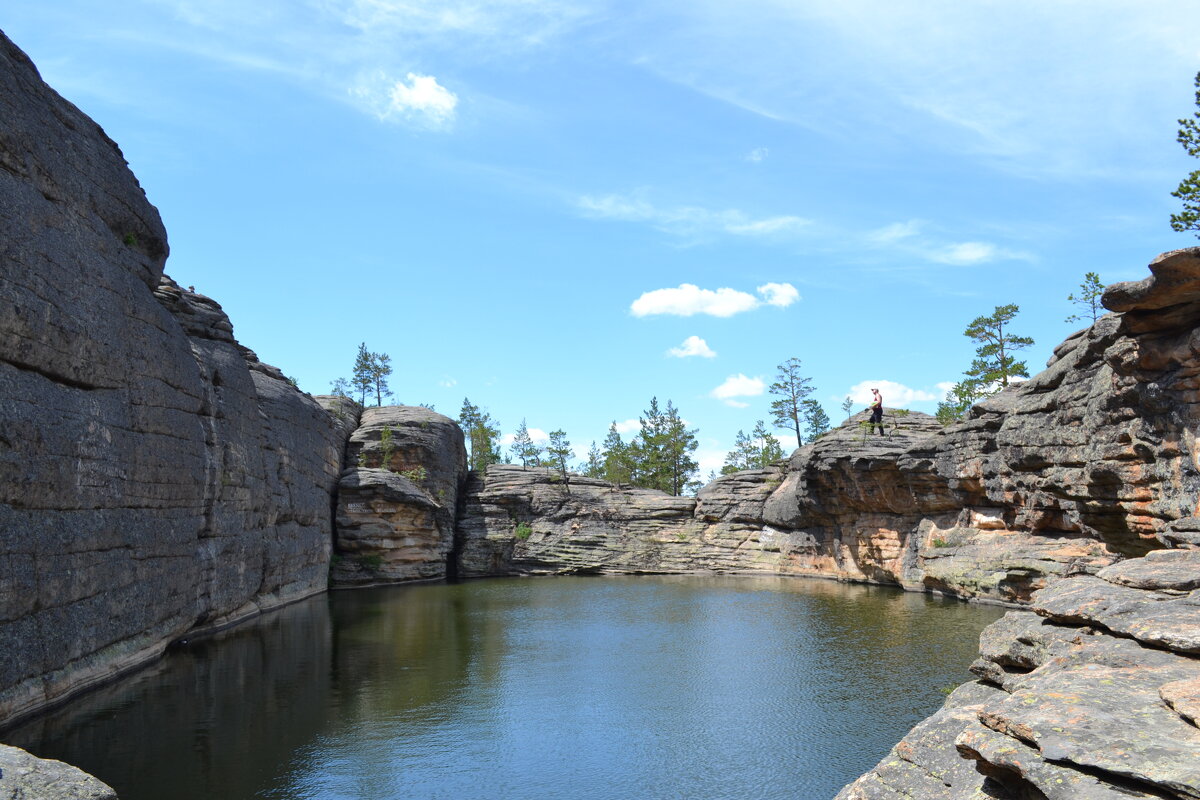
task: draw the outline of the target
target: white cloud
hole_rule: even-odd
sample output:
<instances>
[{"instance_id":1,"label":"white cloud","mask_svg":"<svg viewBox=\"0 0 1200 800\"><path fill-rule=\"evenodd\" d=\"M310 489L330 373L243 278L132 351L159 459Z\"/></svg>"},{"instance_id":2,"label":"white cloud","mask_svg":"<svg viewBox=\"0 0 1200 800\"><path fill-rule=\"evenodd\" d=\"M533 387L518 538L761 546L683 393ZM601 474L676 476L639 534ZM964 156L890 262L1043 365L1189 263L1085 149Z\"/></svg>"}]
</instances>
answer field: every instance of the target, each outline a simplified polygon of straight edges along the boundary
<instances>
[{"instance_id":1,"label":"white cloud","mask_svg":"<svg viewBox=\"0 0 1200 800\"><path fill-rule=\"evenodd\" d=\"M532 427L527 427L528 433L532 441L536 444L544 444L549 442L549 435L544 430ZM515 434L509 433L502 435L498 441L501 446L506 447L512 444L515 438Z\"/></svg>"},{"instance_id":2,"label":"white cloud","mask_svg":"<svg viewBox=\"0 0 1200 800\"><path fill-rule=\"evenodd\" d=\"M710 392L710 396L723 402L728 405L739 408L748 407L748 403L736 399L742 397L751 397L763 395L767 384L760 378L756 377L752 378L740 373L739 374L727 377L725 381Z\"/></svg>"},{"instance_id":3,"label":"white cloud","mask_svg":"<svg viewBox=\"0 0 1200 800\"><path fill-rule=\"evenodd\" d=\"M663 314L681 316L704 314L719 317L728 317L758 308L764 304L785 307L799 299L799 292L790 284L769 283L756 289L762 298L732 288L702 289L695 285L686 283L674 288L653 290L643 294L630 305L632 315L639 317Z\"/></svg>"},{"instance_id":4,"label":"white cloud","mask_svg":"<svg viewBox=\"0 0 1200 800\"><path fill-rule=\"evenodd\" d=\"M688 337L680 346L671 348L667 351L667 355L680 358L693 357L714 358L718 354L710 348L704 339L694 335Z\"/></svg>"},{"instance_id":5,"label":"white cloud","mask_svg":"<svg viewBox=\"0 0 1200 800\"><path fill-rule=\"evenodd\" d=\"M357 99L381 120L401 120L409 124L433 130L447 129L454 123L459 97L439 83L435 77L409 72L404 80L394 80L380 70L361 79L350 91L351 96Z\"/></svg>"},{"instance_id":6,"label":"white cloud","mask_svg":"<svg viewBox=\"0 0 1200 800\"><path fill-rule=\"evenodd\" d=\"M745 160L755 163L760 163L768 157L769 153L769 149L765 147L756 147L745 156Z\"/></svg>"},{"instance_id":7,"label":"white cloud","mask_svg":"<svg viewBox=\"0 0 1200 800\"><path fill-rule=\"evenodd\" d=\"M798 290L790 284L770 283L757 287L756 291L761 295L767 304L780 307L786 307L801 299Z\"/></svg>"},{"instance_id":8,"label":"white cloud","mask_svg":"<svg viewBox=\"0 0 1200 800\"><path fill-rule=\"evenodd\" d=\"M619 434L626 434L640 432L642 426L640 420L636 418L632 418L624 421L614 423Z\"/></svg>"},{"instance_id":9,"label":"white cloud","mask_svg":"<svg viewBox=\"0 0 1200 800\"><path fill-rule=\"evenodd\" d=\"M649 224L660 231L683 237L700 237L722 234L746 237L763 237L793 233L811 225L811 220L792 215L780 215L762 218L755 218L738 209L714 210L693 206L661 208L648 201L638 192L630 196L614 195L593 196L585 195L576 200L578 206L589 218L631 222L641 222Z\"/></svg>"},{"instance_id":10,"label":"white cloud","mask_svg":"<svg viewBox=\"0 0 1200 800\"><path fill-rule=\"evenodd\" d=\"M451 377L447 376L437 382L439 386L445 388L451 388L457 385L457 381Z\"/></svg>"},{"instance_id":11,"label":"white cloud","mask_svg":"<svg viewBox=\"0 0 1200 800\"><path fill-rule=\"evenodd\" d=\"M878 388L882 396L885 408L903 408L915 403L939 402L945 398L945 392L941 388L944 384L937 384L937 391L933 392L921 389L914 389L894 381L884 380L867 380L854 385L846 393L857 406L865 406L873 402L871 388ZM863 410L856 407L855 411Z\"/></svg>"}]
</instances>

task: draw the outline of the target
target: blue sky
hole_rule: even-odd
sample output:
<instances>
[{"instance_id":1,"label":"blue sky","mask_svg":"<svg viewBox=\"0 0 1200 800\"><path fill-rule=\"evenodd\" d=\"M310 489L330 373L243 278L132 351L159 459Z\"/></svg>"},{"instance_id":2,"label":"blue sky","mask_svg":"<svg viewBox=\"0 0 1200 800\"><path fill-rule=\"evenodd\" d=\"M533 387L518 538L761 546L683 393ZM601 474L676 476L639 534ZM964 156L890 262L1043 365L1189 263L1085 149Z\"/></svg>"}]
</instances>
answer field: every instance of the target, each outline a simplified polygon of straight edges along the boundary
<instances>
[{"instance_id":1,"label":"blue sky","mask_svg":"<svg viewBox=\"0 0 1200 800\"><path fill-rule=\"evenodd\" d=\"M540 432L562 427L582 452L615 421L635 421L653 396L672 400L699 433L704 471L719 466L736 433L769 416L765 388L784 359L800 358L831 418L849 393L861 410L872 385L882 385L887 404L929 411L972 359L966 323L1006 302L1022 307L1014 328L1036 340L1027 357L1034 372L1071 330L1067 298L1090 269L1106 283L1141 278L1154 255L1198 242L1169 228L1173 188L1196 164L1175 141L1176 119L1194 111L1192 79L1200 67L1200 3L1133 0L947 2L753 0L676 2L397 0L8 0L0 9L0 28L30 54L49 83L97 120L118 143L167 224L172 252L166 272L223 304L241 342L318 394L348 374L359 342L393 356L395 398L456 416L465 396L490 410L509 434L523 418Z\"/></svg>"}]
</instances>

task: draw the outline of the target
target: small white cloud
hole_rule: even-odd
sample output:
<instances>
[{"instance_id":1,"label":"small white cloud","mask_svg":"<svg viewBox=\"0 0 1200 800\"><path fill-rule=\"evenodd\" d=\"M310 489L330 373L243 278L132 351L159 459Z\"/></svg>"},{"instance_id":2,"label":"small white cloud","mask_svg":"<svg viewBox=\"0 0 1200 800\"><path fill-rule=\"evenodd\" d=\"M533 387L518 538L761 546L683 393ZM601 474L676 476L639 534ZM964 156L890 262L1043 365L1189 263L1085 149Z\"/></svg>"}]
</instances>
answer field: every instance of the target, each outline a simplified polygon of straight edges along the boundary
<instances>
[{"instance_id":1,"label":"small white cloud","mask_svg":"<svg viewBox=\"0 0 1200 800\"><path fill-rule=\"evenodd\" d=\"M536 444L543 444L549 442L549 435L543 430L536 428L528 427L527 431L532 441ZM507 433L502 435L498 441L501 446L506 447L512 444L515 438L515 434L511 433Z\"/></svg>"},{"instance_id":2,"label":"small white cloud","mask_svg":"<svg viewBox=\"0 0 1200 800\"><path fill-rule=\"evenodd\" d=\"M693 357L714 358L718 354L710 348L704 339L694 335L688 337L680 346L671 348L667 351L667 355L680 358Z\"/></svg>"},{"instance_id":3,"label":"small white cloud","mask_svg":"<svg viewBox=\"0 0 1200 800\"><path fill-rule=\"evenodd\" d=\"M440 84L435 77L409 72L404 80L394 80L381 71L367 77L350 90L350 94L358 99L381 120L401 119L413 125L437 130L450 127L455 118L459 97Z\"/></svg>"},{"instance_id":4,"label":"small white cloud","mask_svg":"<svg viewBox=\"0 0 1200 800\"><path fill-rule=\"evenodd\" d=\"M635 433L640 431L642 426L640 420L636 418L632 418L624 421L615 423L618 433L623 434Z\"/></svg>"},{"instance_id":5,"label":"small white cloud","mask_svg":"<svg viewBox=\"0 0 1200 800\"><path fill-rule=\"evenodd\" d=\"M723 318L755 309L765 304L784 307L799 299L799 292L790 284L769 283L756 289L764 299L757 298L751 294L730 288L720 288L715 290L703 289L693 284L684 284L674 288L653 290L642 295L631 304L631 313L638 317L663 314L682 316L705 314Z\"/></svg>"},{"instance_id":6,"label":"small white cloud","mask_svg":"<svg viewBox=\"0 0 1200 800\"><path fill-rule=\"evenodd\" d=\"M731 221L726 224L725 229L730 233L749 236L764 235L800 229L812 223L808 220L794 216L780 216L740 223Z\"/></svg>"},{"instance_id":7,"label":"small white cloud","mask_svg":"<svg viewBox=\"0 0 1200 800\"><path fill-rule=\"evenodd\" d=\"M453 121L458 99L456 95L440 85L434 77L409 72L406 77L407 83L396 81L389 93L392 108L407 116L424 117L436 127L442 127Z\"/></svg>"},{"instance_id":8,"label":"small white cloud","mask_svg":"<svg viewBox=\"0 0 1200 800\"><path fill-rule=\"evenodd\" d=\"M722 288L715 290L702 289L695 285L685 283L676 288L659 289L645 293L631 304L631 312L637 317L662 314L689 316L699 313L720 317L727 317L756 308L760 301L752 295L729 288Z\"/></svg>"},{"instance_id":9,"label":"small white cloud","mask_svg":"<svg viewBox=\"0 0 1200 800\"><path fill-rule=\"evenodd\" d=\"M451 388L457 385L457 381L451 377L447 376L442 379L438 381L438 385L444 388Z\"/></svg>"},{"instance_id":10,"label":"small white cloud","mask_svg":"<svg viewBox=\"0 0 1200 800\"><path fill-rule=\"evenodd\" d=\"M871 388L878 388L882 396L885 408L902 408L914 403L934 402L944 400L945 392L940 389L944 384L938 384L936 393L920 389L914 389L899 383L887 380L868 380L856 384L849 389L847 394L856 405L866 406L873 402Z\"/></svg>"},{"instance_id":11,"label":"small white cloud","mask_svg":"<svg viewBox=\"0 0 1200 800\"><path fill-rule=\"evenodd\" d=\"M768 157L770 151L765 147L756 147L745 156L745 160L754 163L760 163Z\"/></svg>"},{"instance_id":12,"label":"small white cloud","mask_svg":"<svg viewBox=\"0 0 1200 800\"><path fill-rule=\"evenodd\" d=\"M789 283L769 283L762 286L757 287L756 291L761 295L767 304L780 307L786 307L801 299L798 290Z\"/></svg>"},{"instance_id":13,"label":"small white cloud","mask_svg":"<svg viewBox=\"0 0 1200 800\"><path fill-rule=\"evenodd\" d=\"M748 403L735 399L741 397L750 397L762 395L767 387L761 378L755 377L751 378L740 373L729 377L720 385L710 392L710 396L734 407L743 408L748 407Z\"/></svg>"}]
</instances>

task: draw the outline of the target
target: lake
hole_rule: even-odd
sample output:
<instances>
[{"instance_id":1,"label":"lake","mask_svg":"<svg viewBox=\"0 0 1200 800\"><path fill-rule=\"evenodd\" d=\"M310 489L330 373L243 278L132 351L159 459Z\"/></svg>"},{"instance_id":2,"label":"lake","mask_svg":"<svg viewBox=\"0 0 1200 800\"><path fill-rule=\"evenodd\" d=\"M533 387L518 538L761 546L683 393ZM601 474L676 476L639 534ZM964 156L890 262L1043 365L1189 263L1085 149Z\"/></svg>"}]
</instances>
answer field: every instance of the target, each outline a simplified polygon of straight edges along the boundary
<instances>
[{"instance_id":1,"label":"lake","mask_svg":"<svg viewBox=\"0 0 1200 800\"><path fill-rule=\"evenodd\" d=\"M976 655L979 632L1004 610L889 589L783 577L637 577L497 579L332 592L298 603L211 638L179 646L157 664L0 736L1 741L80 766L115 787L122 800L387 800L391 798L598 798L827 798L875 764L914 724L940 707L946 688L971 678L965 669Z\"/></svg>"}]
</instances>

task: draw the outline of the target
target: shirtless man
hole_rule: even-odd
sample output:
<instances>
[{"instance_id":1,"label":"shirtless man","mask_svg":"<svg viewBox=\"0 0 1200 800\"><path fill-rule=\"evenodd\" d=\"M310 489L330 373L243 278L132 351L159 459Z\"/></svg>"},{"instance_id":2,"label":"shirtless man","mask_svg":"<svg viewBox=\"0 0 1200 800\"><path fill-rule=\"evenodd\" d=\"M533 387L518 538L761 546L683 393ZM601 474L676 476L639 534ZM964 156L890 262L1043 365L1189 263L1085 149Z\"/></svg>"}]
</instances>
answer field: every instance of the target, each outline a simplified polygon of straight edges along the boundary
<instances>
[{"instance_id":1,"label":"shirtless man","mask_svg":"<svg viewBox=\"0 0 1200 800\"><path fill-rule=\"evenodd\" d=\"M873 401L869 407L871 411L871 416L869 422L871 431L878 425L878 435L884 435L884 427L882 421L883 408L882 397L878 389L873 387Z\"/></svg>"}]
</instances>

